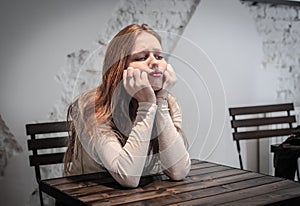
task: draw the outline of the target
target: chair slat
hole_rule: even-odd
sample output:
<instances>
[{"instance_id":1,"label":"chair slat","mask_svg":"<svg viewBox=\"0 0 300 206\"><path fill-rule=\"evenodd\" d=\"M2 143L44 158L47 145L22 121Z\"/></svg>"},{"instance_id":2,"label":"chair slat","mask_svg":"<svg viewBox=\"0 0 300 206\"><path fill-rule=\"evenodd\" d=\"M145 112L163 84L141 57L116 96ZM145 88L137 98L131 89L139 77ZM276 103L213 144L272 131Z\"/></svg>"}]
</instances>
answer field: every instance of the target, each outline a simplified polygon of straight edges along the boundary
<instances>
[{"instance_id":1,"label":"chair slat","mask_svg":"<svg viewBox=\"0 0 300 206\"><path fill-rule=\"evenodd\" d=\"M54 122L48 123L50 122L45 123L27 124L26 125L26 131L27 135L40 134L51 133L64 132L68 131L67 121L63 121L59 122Z\"/></svg>"},{"instance_id":2,"label":"chair slat","mask_svg":"<svg viewBox=\"0 0 300 206\"><path fill-rule=\"evenodd\" d=\"M64 152L59 152L61 153L45 154L35 155L31 155L29 156L30 166L36 166L52 164L58 164L63 162Z\"/></svg>"},{"instance_id":3,"label":"chair slat","mask_svg":"<svg viewBox=\"0 0 300 206\"><path fill-rule=\"evenodd\" d=\"M270 112L289 111L294 110L294 106L293 103L287 103L285 104L266 105L260 106L255 106L243 107L229 108L229 112L231 116L234 115L240 115L253 114L266 113Z\"/></svg>"},{"instance_id":4,"label":"chair slat","mask_svg":"<svg viewBox=\"0 0 300 206\"><path fill-rule=\"evenodd\" d=\"M65 136L65 134L61 134L61 132L65 133L69 132L68 121L59 121L57 122L49 122L29 124L25 124L26 130L26 134L30 136L30 139L27 140L28 148L29 151L32 151L32 153L29 157L29 162L30 166L34 166L36 179L39 184L41 177L41 173L40 166L50 165L63 163L64 153L60 148L67 147L68 141L68 137ZM41 190L39 190L39 194L40 200L41 205L44 205L43 200L43 196ZM39 151L44 149L53 149L48 153L38 154L41 152Z\"/></svg>"},{"instance_id":5,"label":"chair slat","mask_svg":"<svg viewBox=\"0 0 300 206\"><path fill-rule=\"evenodd\" d=\"M68 137L66 136L62 137L57 137L49 138L35 139L31 139L27 140L28 146L28 150L41 149L55 148L66 147L68 143Z\"/></svg>"},{"instance_id":6,"label":"chair slat","mask_svg":"<svg viewBox=\"0 0 300 206\"><path fill-rule=\"evenodd\" d=\"M292 128L288 128L284 129L279 129L261 130L252 131L242 132L234 132L233 135L234 140L242 140L251 139L266 138L270 137L283 136L289 135L295 130Z\"/></svg>"},{"instance_id":7,"label":"chair slat","mask_svg":"<svg viewBox=\"0 0 300 206\"><path fill-rule=\"evenodd\" d=\"M296 122L296 119L294 115L290 116L278 117L271 117L257 118L247 119L237 120L233 120L231 121L232 125L232 127L246 127L259 126L266 125L279 124L292 123Z\"/></svg>"},{"instance_id":8,"label":"chair slat","mask_svg":"<svg viewBox=\"0 0 300 206\"><path fill-rule=\"evenodd\" d=\"M293 125L296 121L295 115L291 115L291 113L294 109L293 103L281 103L283 104L261 105L239 107L235 107L229 108L229 113L231 117L231 126L233 130L233 138L236 142L240 165L241 169L243 169L243 165L241 153L240 140L245 140L265 138L275 137L282 136L288 136L294 132ZM248 128L248 131L240 131L240 128ZM255 130L249 131L249 127L254 127ZM264 126L269 129L260 128L260 126ZM264 113L266 115L260 115Z\"/></svg>"}]
</instances>

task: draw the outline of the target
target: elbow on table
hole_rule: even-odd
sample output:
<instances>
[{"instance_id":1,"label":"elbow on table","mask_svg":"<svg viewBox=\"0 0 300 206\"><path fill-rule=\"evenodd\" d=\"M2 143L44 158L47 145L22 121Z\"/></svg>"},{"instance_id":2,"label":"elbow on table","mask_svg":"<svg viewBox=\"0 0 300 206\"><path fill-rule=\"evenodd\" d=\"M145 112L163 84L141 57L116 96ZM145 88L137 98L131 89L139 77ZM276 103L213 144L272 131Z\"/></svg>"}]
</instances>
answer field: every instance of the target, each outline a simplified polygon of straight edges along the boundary
<instances>
[{"instance_id":1,"label":"elbow on table","mask_svg":"<svg viewBox=\"0 0 300 206\"><path fill-rule=\"evenodd\" d=\"M168 175L170 179L176 181L180 181L184 179L186 177L187 173L185 172L170 172Z\"/></svg>"},{"instance_id":2,"label":"elbow on table","mask_svg":"<svg viewBox=\"0 0 300 206\"><path fill-rule=\"evenodd\" d=\"M130 176L131 177L127 177L119 181L118 181L121 186L129 188L134 188L138 187L140 181L140 177L136 176L138 177L134 177Z\"/></svg>"},{"instance_id":3,"label":"elbow on table","mask_svg":"<svg viewBox=\"0 0 300 206\"><path fill-rule=\"evenodd\" d=\"M165 171L167 175L171 180L178 181L183 180L188 174L190 171L191 165L190 163L183 169L178 169L180 168L174 169L170 169Z\"/></svg>"},{"instance_id":4,"label":"elbow on table","mask_svg":"<svg viewBox=\"0 0 300 206\"><path fill-rule=\"evenodd\" d=\"M166 172L170 179L175 181L179 181L184 179L188 174L190 170L191 169L186 169L184 170L174 170L168 171Z\"/></svg>"}]
</instances>

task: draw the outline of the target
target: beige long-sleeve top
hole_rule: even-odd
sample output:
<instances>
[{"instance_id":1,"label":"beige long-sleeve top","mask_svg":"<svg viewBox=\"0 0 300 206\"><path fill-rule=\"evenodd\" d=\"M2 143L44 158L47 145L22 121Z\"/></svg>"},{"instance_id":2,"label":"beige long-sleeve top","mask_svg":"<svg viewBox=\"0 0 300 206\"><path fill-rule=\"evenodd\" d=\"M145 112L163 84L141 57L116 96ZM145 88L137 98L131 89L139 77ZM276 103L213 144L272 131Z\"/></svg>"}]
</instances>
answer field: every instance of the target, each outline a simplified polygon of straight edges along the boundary
<instances>
[{"instance_id":1,"label":"beige long-sleeve top","mask_svg":"<svg viewBox=\"0 0 300 206\"><path fill-rule=\"evenodd\" d=\"M188 173L191 165L190 158L182 137L174 125L180 128L182 119L181 113L178 105L173 97L169 95L168 100L159 99L156 104L141 102L138 104L137 115L132 127L125 145L122 146L116 134L108 124L103 123L99 124L95 117L85 119L80 116L85 109L85 98L95 95L95 89L82 95L78 98L77 108L72 108L76 115L71 115L77 132L76 144L81 146L75 151L69 175L88 173L93 172L108 171L114 178L118 182L122 185L128 187L137 187L141 176L160 172L162 171L173 180L182 180ZM150 155L147 155L153 127L156 124L158 135L159 153ZM154 159L158 161L151 169L145 170L145 165ZM88 129L84 124L91 123L95 125ZM171 109L172 115L168 110Z\"/></svg>"}]
</instances>

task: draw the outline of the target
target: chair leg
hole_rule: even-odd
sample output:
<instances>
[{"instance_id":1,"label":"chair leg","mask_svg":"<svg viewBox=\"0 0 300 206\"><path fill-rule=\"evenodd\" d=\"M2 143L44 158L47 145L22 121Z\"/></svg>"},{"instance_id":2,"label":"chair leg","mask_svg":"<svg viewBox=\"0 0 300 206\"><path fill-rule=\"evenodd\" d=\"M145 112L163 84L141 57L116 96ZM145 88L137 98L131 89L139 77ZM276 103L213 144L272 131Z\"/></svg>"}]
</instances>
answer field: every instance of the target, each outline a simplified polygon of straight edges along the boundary
<instances>
[{"instance_id":1,"label":"chair leg","mask_svg":"<svg viewBox=\"0 0 300 206\"><path fill-rule=\"evenodd\" d=\"M298 158L297 161L297 166L296 171L298 180L300 183L300 174L299 170L300 164L300 158Z\"/></svg>"},{"instance_id":2,"label":"chair leg","mask_svg":"<svg viewBox=\"0 0 300 206\"><path fill-rule=\"evenodd\" d=\"M243 169L243 165L242 161L241 152L239 141L240 140L236 140L237 148L239 157L240 169L244 170Z\"/></svg>"},{"instance_id":3,"label":"chair leg","mask_svg":"<svg viewBox=\"0 0 300 206\"><path fill-rule=\"evenodd\" d=\"M39 190L40 204L42 206L44 206L43 199L42 191L41 190L39 186Z\"/></svg>"},{"instance_id":4,"label":"chair leg","mask_svg":"<svg viewBox=\"0 0 300 206\"><path fill-rule=\"evenodd\" d=\"M241 155L239 152L239 159L240 165L240 169L243 170L243 165Z\"/></svg>"}]
</instances>

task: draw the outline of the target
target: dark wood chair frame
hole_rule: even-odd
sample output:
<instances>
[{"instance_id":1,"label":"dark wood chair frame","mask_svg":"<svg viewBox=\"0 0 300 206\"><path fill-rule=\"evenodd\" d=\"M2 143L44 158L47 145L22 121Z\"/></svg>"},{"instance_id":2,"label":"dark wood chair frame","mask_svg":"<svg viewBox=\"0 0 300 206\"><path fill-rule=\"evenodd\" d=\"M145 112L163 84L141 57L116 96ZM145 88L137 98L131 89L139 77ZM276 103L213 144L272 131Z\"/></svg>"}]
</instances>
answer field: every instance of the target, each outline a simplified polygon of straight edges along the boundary
<instances>
[{"instance_id":1,"label":"dark wood chair frame","mask_svg":"<svg viewBox=\"0 0 300 206\"><path fill-rule=\"evenodd\" d=\"M284 104L262 105L258 106L236 107L229 108L229 113L231 117L231 126L233 130L233 138L236 142L237 149L239 158L240 168L243 169L243 164L241 154L240 140L247 140L254 139L267 138L279 136L287 136L291 134L294 130L293 125L296 121L295 115L291 115L291 111L293 111L294 107L293 103L286 103ZM279 125L287 124L288 128L268 129L260 130L258 129L254 131L239 131L240 128L257 127L267 125ZM256 118L251 117L247 118L243 115L267 114L270 113L274 113L277 112L286 113L281 116L275 116L269 117L265 115L262 117L254 117ZM238 116L241 116L242 115L246 118L238 119Z\"/></svg>"},{"instance_id":2,"label":"dark wood chair frame","mask_svg":"<svg viewBox=\"0 0 300 206\"><path fill-rule=\"evenodd\" d=\"M68 141L68 135L63 136L56 133L68 132L68 127L66 121L60 121L58 122L50 122L30 124L26 124L26 134L31 136L30 137L27 142L29 151L33 151L31 155L29 155L29 160L30 166L33 166L35 170L35 174L39 189L40 204L43 206L44 205L43 201L43 197L40 188L41 175L40 166L45 165L56 164L63 163L64 152L60 152L42 153L38 152L46 149L58 148L62 148L67 147ZM47 135L47 137L39 138L36 137L43 135ZM48 133L52 135L51 137L48 137Z\"/></svg>"}]
</instances>

